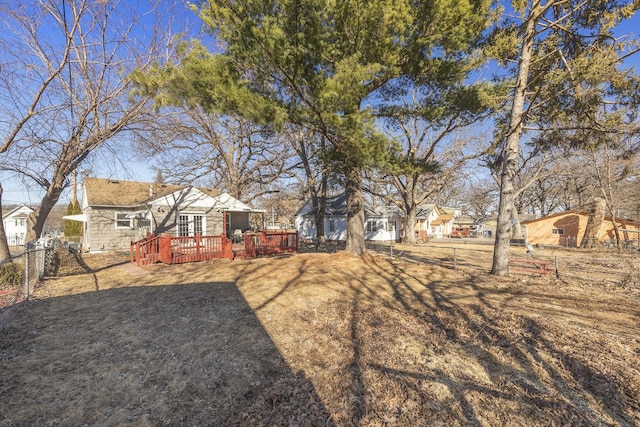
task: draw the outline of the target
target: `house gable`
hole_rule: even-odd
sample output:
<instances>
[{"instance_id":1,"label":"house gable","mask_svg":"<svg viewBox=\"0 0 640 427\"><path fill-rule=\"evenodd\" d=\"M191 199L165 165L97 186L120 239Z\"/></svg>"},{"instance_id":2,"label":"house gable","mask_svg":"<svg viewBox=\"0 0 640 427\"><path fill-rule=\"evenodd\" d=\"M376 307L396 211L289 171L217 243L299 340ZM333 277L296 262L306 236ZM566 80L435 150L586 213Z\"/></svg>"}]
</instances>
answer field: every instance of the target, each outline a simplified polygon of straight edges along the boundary
<instances>
[{"instance_id":1,"label":"house gable","mask_svg":"<svg viewBox=\"0 0 640 427\"><path fill-rule=\"evenodd\" d=\"M2 219L7 241L10 246L14 246L23 245L27 230L28 218L33 211L34 210L23 204L12 209L5 214Z\"/></svg>"}]
</instances>

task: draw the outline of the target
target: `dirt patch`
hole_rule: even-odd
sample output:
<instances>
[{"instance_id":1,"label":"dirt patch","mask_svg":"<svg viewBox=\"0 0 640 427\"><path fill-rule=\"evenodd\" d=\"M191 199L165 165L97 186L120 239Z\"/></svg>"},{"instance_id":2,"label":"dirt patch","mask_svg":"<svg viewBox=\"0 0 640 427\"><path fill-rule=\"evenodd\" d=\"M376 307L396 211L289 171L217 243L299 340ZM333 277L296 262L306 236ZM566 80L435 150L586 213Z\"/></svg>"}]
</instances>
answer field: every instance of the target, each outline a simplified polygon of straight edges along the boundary
<instances>
[{"instance_id":1,"label":"dirt patch","mask_svg":"<svg viewBox=\"0 0 640 427\"><path fill-rule=\"evenodd\" d=\"M356 258L342 253L293 255L246 261L216 261L176 266L158 265L137 269L115 256L92 255L83 257L84 266L47 281L0 332L0 425L409 425L640 425L640 296L637 290L620 287L604 287L525 277L503 279L460 265L455 269L429 264L430 254L414 251L407 260L372 254ZM476 253L468 262L481 259Z\"/></svg>"}]
</instances>

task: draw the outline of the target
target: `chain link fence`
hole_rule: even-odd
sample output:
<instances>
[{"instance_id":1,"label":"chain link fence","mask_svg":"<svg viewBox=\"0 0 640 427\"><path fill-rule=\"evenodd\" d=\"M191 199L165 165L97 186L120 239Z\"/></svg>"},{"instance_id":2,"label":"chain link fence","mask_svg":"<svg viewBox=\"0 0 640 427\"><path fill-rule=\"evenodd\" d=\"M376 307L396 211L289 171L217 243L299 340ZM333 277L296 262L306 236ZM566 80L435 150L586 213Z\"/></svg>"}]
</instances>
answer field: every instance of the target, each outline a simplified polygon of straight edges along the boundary
<instances>
[{"instance_id":1,"label":"chain link fence","mask_svg":"<svg viewBox=\"0 0 640 427\"><path fill-rule=\"evenodd\" d=\"M548 266L545 270L549 278L565 281L578 281L587 284L595 284L612 285L630 288L640 289L640 252L634 247L627 247L620 250L608 247L589 250L574 248L563 249L560 253L550 249L537 249L532 253L527 253L523 247L512 247L510 259L530 260L536 262L544 261ZM473 244L473 241L463 241L457 245L451 245L452 242L433 243L421 245L404 245L391 242L367 242L367 249L381 254L399 258L418 263L436 265L453 269L463 269L488 272L491 268L493 246L489 244L483 245ZM527 273L513 268L512 275L527 275ZM531 273L535 274L540 271L531 267Z\"/></svg>"},{"instance_id":2,"label":"chain link fence","mask_svg":"<svg viewBox=\"0 0 640 427\"><path fill-rule=\"evenodd\" d=\"M56 240L40 240L35 244L27 244L23 252L13 255L10 258L0 262L0 310L14 305L29 299L29 297L34 290L51 270L54 264L56 250L61 246L60 242Z\"/></svg>"}]
</instances>

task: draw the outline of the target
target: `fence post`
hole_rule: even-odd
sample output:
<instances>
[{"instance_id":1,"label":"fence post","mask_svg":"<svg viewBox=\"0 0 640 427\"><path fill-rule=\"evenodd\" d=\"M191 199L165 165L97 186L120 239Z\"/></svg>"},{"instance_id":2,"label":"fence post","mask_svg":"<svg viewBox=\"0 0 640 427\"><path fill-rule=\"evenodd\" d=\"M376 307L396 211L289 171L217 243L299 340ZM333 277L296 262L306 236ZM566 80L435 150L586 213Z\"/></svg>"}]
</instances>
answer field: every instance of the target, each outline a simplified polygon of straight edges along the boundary
<instances>
[{"instance_id":1,"label":"fence post","mask_svg":"<svg viewBox=\"0 0 640 427\"><path fill-rule=\"evenodd\" d=\"M139 266L143 265L142 264L141 253L141 243L139 242L137 242L135 248L136 265ZM149 251L148 250L149 244L147 243L145 243L147 248L147 256Z\"/></svg>"},{"instance_id":2,"label":"fence post","mask_svg":"<svg viewBox=\"0 0 640 427\"><path fill-rule=\"evenodd\" d=\"M453 266L454 270L457 269L457 261L456 252L456 248L454 248L453 251Z\"/></svg>"},{"instance_id":3,"label":"fence post","mask_svg":"<svg viewBox=\"0 0 640 427\"><path fill-rule=\"evenodd\" d=\"M162 263L168 264L172 264L171 251L171 235L168 234L160 238L160 259Z\"/></svg>"},{"instance_id":4,"label":"fence post","mask_svg":"<svg viewBox=\"0 0 640 427\"><path fill-rule=\"evenodd\" d=\"M30 281L29 274L29 250L27 250L23 253L25 253L25 300L28 300L29 296L29 279Z\"/></svg>"}]
</instances>

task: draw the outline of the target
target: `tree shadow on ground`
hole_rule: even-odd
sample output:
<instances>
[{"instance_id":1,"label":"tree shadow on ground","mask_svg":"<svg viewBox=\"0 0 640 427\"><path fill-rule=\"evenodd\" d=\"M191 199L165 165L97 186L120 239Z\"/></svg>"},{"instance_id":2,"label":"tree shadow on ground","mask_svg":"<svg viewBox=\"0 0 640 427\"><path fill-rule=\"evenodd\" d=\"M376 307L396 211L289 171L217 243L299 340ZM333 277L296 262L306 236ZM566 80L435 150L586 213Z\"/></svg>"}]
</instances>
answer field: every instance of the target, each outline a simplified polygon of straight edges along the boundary
<instances>
[{"instance_id":1,"label":"tree shadow on ground","mask_svg":"<svg viewBox=\"0 0 640 427\"><path fill-rule=\"evenodd\" d=\"M233 281L163 286L120 288L33 301L21 308L8 326L0 330L0 369L3 373L0 388L0 426L25 425L287 425L294 421L300 425L332 425L331 417L316 393L313 384L301 373L292 372Z\"/></svg>"},{"instance_id":2,"label":"tree shadow on ground","mask_svg":"<svg viewBox=\"0 0 640 427\"><path fill-rule=\"evenodd\" d=\"M349 332L352 344L352 389L357 391L353 413L357 424L370 422L366 414L380 413L380 394L393 395L393 400L400 403L384 409L398 423L450 423L468 425L503 424L542 425L557 423L564 425L633 425L640 420L640 409L633 375L625 371L625 358L620 358L605 345L597 345L579 331L559 330L557 324L547 323L505 307L508 300L522 298L518 289L511 295L502 295L500 301L485 299L484 292L490 292L479 276L464 277L456 286L474 295L474 301L447 290L452 284L413 275L406 264L388 262L379 257L364 257L371 270L385 279L391 289L381 291L370 286L360 277L351 277L351 312ZM402 409L408 405L417 409L411 415ZM407 327L403 330L398 330L398 323ZM398 339L405 343L398 347Z\"/></svg>"},{"instance_id":3,"label":"tree shadow on ground","mask_svg":"<svg viewBox=\"0 0 640 427\"><path fill-rule=\"evenodd\" d=\"M319 254L317 259L310 255L237 264L237 277L242 277L240 288L253 299L252 307L261 317L289 360L303 366L337 425L634 425L640 421L640 408L637 399L640 376L629 358L638 360L640 349L624 357L609 346L617 340L592 327L595 318L588 310L578 313L579 322L567 319L567 307L575 304L580 295L568 295L548 284L501 281L483 274L473 275L375 256L352 257L344 254ZM639 316L636 309L617 307L628 323ZM594 304L601 315L612 308L603 300Z\"/></svg>"}]
</instances>

